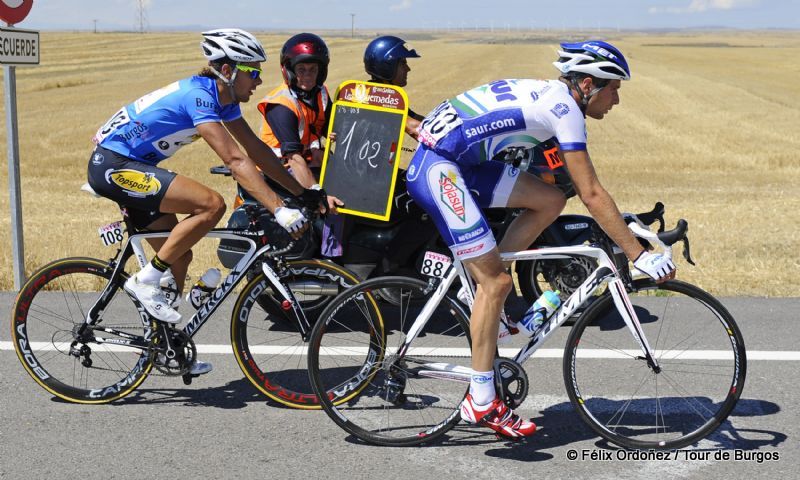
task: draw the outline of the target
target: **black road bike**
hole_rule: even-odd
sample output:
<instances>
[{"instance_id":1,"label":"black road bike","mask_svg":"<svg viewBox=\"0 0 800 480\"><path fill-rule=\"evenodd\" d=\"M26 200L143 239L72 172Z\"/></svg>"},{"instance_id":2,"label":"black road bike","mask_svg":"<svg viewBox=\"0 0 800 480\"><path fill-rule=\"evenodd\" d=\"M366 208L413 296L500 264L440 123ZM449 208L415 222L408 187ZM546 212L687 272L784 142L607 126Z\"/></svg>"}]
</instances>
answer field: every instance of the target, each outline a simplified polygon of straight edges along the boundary
<instances>
[{"instance_id":1,"label":"black road bike","mask_svg":"<svg viewBox=\"0 0 800 480\"><path fill-rule=\"evenodd\" d=\"M317 315L339 292L358 283L355 275L334 263L317 260L285 260L284 255L292 246L276 250L258 222L265 210L254 206L248 208L249 226L238 229L214 229L206 237L238 240L248 246L241 259L182 329L153 319L136 299L124 291L123 286L129 275L124 268L133 255L141 269L147 262L142 243L147 238L166 237L170 232L136 231L122 208L123 220L100 230L105 243L122 245L111 260L77 257L57 260L41 268L30 277L17 296L12 313L12 340L21 363L34 380L50 393L67 401L81 403L106 403L122 398L140 386L153 369L170 376L182 376L186 384L191 382L190 368L197 356L197 348L192 338L227 297L246 279L233 308L230 329L230 342L237 362L247 378L255 387L274 401L294 408L320 408L306 373L307 340Z\"/></svg>"}]
</instances>

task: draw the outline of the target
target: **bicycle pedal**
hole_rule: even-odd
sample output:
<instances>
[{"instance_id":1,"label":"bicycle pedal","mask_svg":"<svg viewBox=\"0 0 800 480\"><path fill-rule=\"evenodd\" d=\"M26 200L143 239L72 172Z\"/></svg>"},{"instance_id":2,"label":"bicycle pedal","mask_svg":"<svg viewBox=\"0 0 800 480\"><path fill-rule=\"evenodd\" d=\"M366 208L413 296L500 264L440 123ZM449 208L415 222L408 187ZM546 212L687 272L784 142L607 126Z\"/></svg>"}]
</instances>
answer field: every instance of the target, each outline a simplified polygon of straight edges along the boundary
<instances>
[{"instance_id":1,"label":"bicycle pedal","mask_svg":"<svg viewBox=\"0 0 800 480\"><path fill-rule=\"evenodd\" d=\"M518 443L524 440L527 437L510 437L502 435L498 433L494 433L497 440Z\"/></svg>"},{"instance_id":2,"label":"bicycle pedal","mask_svg":"<svg viewBox=\"0 0 800 480\"><path fill-rule=\"evenodd\" d=\"M186 386L191 385L193 378L200 376L198 375L187 374L189 373L182 375L183 382Z\"/></svg>"}]
</instances>

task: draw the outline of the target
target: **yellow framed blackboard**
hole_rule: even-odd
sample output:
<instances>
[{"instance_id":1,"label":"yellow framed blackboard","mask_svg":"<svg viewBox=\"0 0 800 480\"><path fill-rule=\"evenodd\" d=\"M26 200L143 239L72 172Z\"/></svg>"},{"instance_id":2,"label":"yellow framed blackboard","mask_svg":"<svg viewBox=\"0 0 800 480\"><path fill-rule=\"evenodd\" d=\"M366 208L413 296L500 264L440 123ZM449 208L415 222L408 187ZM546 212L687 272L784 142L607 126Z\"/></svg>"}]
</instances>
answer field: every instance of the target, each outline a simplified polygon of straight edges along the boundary
<instances>
[{"instance_id":1,"label":"yellow framed blackboard","mask_svg":"<svg viewBox=\"0 0 800 480\"><path fill-rule=\"evenodd\" d=\"M341 83L337 91L328 132L328 147L325 151L320 179L320 183L329 195L334 195L344 202L345 207L338 209L342 213L382 220L389 220L393 194L400 160L400 153L408 110L407 96L400 87L352 80ZM335 140L331 141L331 133L335 133Z\"/></svg>"}]
</instances>

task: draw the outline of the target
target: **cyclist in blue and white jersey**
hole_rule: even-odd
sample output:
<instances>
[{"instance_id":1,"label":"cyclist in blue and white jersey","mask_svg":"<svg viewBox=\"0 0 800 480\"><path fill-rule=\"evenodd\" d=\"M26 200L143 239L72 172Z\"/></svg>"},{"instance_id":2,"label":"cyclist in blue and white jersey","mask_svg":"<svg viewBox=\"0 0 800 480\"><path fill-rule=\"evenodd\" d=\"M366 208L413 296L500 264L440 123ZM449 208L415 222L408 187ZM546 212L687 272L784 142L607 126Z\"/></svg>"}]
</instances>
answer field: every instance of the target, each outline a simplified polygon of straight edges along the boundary
<instances>
[{"instance_id":1,"label":"cyclist in blue and white jersey","mask_svg":"<svg viewBox=\"0 0 800 480\"><path fill-rule=\"evenodd\" d=\"M263 47L250 33L236 29L219 29L204 32L201 47L208 64L199 75L178 81L142 97L121 109L99 129L93 140L97 144L88 164L88 182L95 192L121 204L137 227L158 230L172 230L167 238L149 240L156 253L149 264L126 281L124 289L139 300L148 313L158 320L175 324L182 318L160 289L160 280L167 269L171 269L180 293L192 255L191 247L207 234L221 219L226 209L223 196L197 181L156 166L184 146L202 137L230 169L236 181L263 205L274 213L276 221L297 238L309 225L300 210L287 207L268 185L256 167L299 197L304 205L318 208L322 192L303 189L284 169L271 149L264 145L243 118L239 104L249 100L257 86L262 84L260 64L267 59ZM190 373L197 374L209 372L212 365L196 361ZM189 214L180 223L175 214Z\"/></svg>"},{"instance_id":2,"label":"cyclist in blue and white jersey","mask_svg":"<svg viewBox=\"0 0 800 480\"><path fill-rule=\"evenodd\" d=\"M512 279L500 259L499 252L525 249L560 213L565 205L565 197L558 189L510 165L491 160L501 150L511 147L532 147L544 141L555 138L578 195L594 218L639 269L657 280L673 279L676 267L666 257L645 251L626 226L614 201L598 180L587 150L585 116L600 120L618 103L621 81L630 79L630 70L622 53L607 42L561 43L560 57L554 64L562 75L556 80L500 80L472 89L442 103L422 121L419 130L420 145L409 166L407 176L409 193L431 216L453 252L464 264L478 284L470 320L473 374L469 392L461 407L461 416L466 421L487 426L503 437L517 439L534 434L536 425L515 415L497 396L494 385L493 362L497 344L500 311L512 285ZM498 247L480 208L506 207L527 209L512 223Z\"/></svg>"}]
</instances>

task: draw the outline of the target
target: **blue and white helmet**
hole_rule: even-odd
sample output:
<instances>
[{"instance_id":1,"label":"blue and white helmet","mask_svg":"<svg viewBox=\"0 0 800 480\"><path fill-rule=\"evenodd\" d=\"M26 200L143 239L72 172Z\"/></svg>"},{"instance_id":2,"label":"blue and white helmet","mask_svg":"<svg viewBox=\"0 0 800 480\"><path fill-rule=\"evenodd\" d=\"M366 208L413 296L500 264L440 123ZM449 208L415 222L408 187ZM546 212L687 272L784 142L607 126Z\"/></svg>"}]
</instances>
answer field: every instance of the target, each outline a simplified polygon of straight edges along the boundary
<instances>
[{"instance_id":1,"label":"blue and white helmet","mask_svg":"<svg viewBox=\"0 0 800 480\"><path fill-rule=\"evenodd\" d=\"M266 54L260 42L251 34L242 29L219 29L203 32L204 41L200 44L205 57L210 61L214 61L227 58L235 62L262 62L266 60Z\"/></svg>"},{"instance_id":2,"label":"blue and white helmet","mask_svg":"<svg viewBox=\"0 0 800 480\"><path fill-rule=\"evenodd\" d=\"M560 43L559 59L552 64L564 75L574 72L583 73L600 79L619 80L629 80L631 76L627 61L621 52L611 44L601 41L588 41L573 43Z\"/></svg>"}]
</instances>

